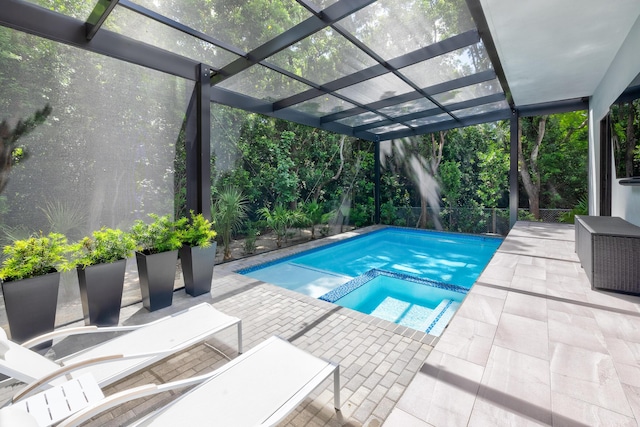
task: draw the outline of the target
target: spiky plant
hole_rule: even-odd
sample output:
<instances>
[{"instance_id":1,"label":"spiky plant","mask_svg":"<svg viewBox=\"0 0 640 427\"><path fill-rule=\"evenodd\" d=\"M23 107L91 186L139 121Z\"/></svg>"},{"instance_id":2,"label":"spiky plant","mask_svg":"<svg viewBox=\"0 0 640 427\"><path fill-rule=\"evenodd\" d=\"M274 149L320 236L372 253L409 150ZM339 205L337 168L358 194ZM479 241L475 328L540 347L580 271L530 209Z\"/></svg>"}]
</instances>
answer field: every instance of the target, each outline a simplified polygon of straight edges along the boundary
<instances>
[{"instance_id":1,"label":"spiky plant","mask_svg":"<svg viewBox=\"0 0 640 427\"><path fill-rule=\"evenodd\" d=\"M224 249L224 260L231 260L231 251L230 244L233 233L240 229L247 215L248 205L248 201L240 189L234 186L226 186L218 195L212 207L212 215L215 219L215 225L222 238Z\"/></svg>"}]
</instances>

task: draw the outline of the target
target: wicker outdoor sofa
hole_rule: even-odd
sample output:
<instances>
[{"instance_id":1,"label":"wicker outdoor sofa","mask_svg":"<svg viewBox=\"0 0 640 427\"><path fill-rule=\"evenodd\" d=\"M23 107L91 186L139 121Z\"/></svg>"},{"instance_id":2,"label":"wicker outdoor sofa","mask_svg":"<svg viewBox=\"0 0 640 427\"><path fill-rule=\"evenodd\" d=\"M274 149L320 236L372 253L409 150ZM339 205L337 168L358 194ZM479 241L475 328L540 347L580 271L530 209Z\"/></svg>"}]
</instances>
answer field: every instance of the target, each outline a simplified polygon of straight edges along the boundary
<instances>
[{"instance_id":1,"label":"wicker outdoor sofa","mask_svg":"<svg viewBox=\"0 0 640 427\"><path fill-rule=\"evenodd\" d=\"M575 248L579 259L591 283L592 288L602 289L633 294L640 294L640 228L618 217L594 216L575 216Z\"/></svg>"}]
</instances>

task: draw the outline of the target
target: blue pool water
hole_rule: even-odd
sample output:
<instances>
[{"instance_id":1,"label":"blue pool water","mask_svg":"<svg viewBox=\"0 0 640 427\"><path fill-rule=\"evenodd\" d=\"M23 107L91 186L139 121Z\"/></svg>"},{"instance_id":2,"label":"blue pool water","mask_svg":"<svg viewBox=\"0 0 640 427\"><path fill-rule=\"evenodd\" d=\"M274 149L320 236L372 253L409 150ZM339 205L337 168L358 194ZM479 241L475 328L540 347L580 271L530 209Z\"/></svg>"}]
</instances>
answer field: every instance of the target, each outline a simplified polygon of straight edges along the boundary
<instances>
[{"instance_id":1,"label":"blue pool water","mask_svg":"<svg viewBox=\"0 0 640 427\"><path fill-rule=\"evenodd\" d=\"M442 328L436 323L446 324L459 304L502 242L501 238L419 230L392 228L380 230L238 272L248 276L314 297L319 298L400 324L435 334Z\"/></svg>"}]
</instances>

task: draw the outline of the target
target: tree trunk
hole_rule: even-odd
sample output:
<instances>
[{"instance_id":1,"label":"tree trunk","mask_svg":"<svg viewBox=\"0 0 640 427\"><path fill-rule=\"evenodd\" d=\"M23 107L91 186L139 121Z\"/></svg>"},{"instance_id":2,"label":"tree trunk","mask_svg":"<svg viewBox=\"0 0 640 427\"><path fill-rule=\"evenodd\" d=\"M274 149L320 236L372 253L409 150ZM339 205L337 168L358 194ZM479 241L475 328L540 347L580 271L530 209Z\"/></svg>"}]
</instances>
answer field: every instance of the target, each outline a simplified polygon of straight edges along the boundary
<instances>
[{"instance_id":1,"label":"tree trunk","mask_svg":"<svg viewBox=\"0 0 640 427\"><path fill-rule=\"evenodd\" d=\"M538 125L538 132L529 158L529 162L525 161L522 145L522 131L520 126L518 133L518 157L519 169L523 184L529 200L529 209L534 218L540 219L539 203L540 185L540 173L537 165L539 150L545 133L547 116L542 116Z\"/></svg>"}]
</instances>

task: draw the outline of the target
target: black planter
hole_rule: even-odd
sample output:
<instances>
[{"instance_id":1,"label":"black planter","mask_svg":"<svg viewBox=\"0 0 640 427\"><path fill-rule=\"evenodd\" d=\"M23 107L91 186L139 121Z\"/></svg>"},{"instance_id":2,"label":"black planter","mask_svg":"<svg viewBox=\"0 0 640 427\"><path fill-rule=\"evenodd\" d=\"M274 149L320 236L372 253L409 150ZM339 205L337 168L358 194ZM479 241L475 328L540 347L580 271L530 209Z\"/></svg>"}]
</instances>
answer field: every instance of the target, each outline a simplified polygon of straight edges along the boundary
<instances>
[{"instance_id":1,"label":"black planter","mask_svg":"<svg viewBox=\"0 0 640 427\"><path fill-rule=\"evenodd\" d=\"M186 245L179 250L185 285L185 292L193 297L210 292L216 252L217 243L213 242L210 246L205 248L198 246L194 247Z\"/></svg>"},{"instance_id":2,"label":"black planter","mask_svg":"<svg viewBox=\"0 0 640 427\"><path fill-rule=\"evenodd\" d=\"M99 264L77 269L78 278L85 325L110 326L118 326L123 290L126 262L124 259L112 263L104 264Z\"/></svg>"},{"instance_id":3,"label":"black planter","mask_svg":"<svg viewBox=\"0 0 640 427\"><path fill-rule=\"evenodd\" d=\"M177 250L148 255L136 251L136 259L143 304L149 311L154 311L171 305L172 301L176 270L178 250Z\"/></svg>"},{"instance_id":4,"label":"black planter","mask_svg":"<svg viewBox=\"0 0 640 427\"><path fill-rule=\"evenodd\" d=\"M40 335L54 330L60 277L60 273L56 272L32 278L8 282L2 282L2 288L10 331L12 340L18 344ZM41 349L51 346L51 341L36 346L35 349Z\"/></svg>"}]
</instances>

